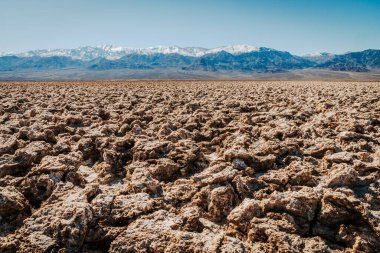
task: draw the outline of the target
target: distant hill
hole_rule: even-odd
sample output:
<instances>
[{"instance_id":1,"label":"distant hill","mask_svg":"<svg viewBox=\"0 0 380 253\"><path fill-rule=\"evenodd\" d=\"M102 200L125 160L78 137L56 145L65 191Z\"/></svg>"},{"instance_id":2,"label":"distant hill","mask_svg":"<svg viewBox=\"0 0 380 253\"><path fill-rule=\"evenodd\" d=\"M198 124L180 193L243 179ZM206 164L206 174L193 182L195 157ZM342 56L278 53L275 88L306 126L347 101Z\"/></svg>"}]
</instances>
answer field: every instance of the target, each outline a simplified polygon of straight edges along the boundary
<instances>
[{"instance_id":1,"label":"distant hill","mask_svg":"<svg viewBox=\"0 0 380 253\"><path fill-rule=\"evenodd\" d=\"M94 60L88 63L88 68L94 70L120 69L142 69L165 68L177 68L181 69L194 63L195 57L190 56L186 56L175 53L165 54L161 53L153 54L135 54L126 55L119 59L115 60L109 60L102 58Z\"/></svg>"},{"instance_id":2,"label":"distant hill","mask_svg":"<svg viewBox=\"0 0 380 253\"><path fill-rule=\"evenodd\" d=\"M28 70L43 70L58 69L62 69L70 67L79 67L83 66L83 62L79 60L74 60L68 57L57 56L47 57L41 57L37 56L33 57L25 57L9 56L0 57L0 71L5 71Z\"/></svg>"},{"instance_id":3,"label":"distant hill","mask_svg":"<svg viewBox=\"0 0 380 253\"><path fill-rule=\"evenodd\" d=\"M365 51L348 53L343 55L338 55L322 64L318 65L319 68L323 68L332 70L337 71L345 71L362 72L366 72L372 69L376 69L380 68L380 50L374 50L370 49Z\"/></svg>"},{"instance_id":4,"label":"distant hill","mask_svg":"<svg viewBox=\"0 0 380 253\"><path fill-rule=\"evenodd\" d=\"M260 50L236 55L234 55L224 51L213 54L208 54L196 59L194 63L188 68L199 70L210 71L229 70L247 72L280 72L295 69L300 69L310 67L314 65L314 63L306 59L289 54L291 53L265 48L260 48Z\"/></svg>"}]
</instances>

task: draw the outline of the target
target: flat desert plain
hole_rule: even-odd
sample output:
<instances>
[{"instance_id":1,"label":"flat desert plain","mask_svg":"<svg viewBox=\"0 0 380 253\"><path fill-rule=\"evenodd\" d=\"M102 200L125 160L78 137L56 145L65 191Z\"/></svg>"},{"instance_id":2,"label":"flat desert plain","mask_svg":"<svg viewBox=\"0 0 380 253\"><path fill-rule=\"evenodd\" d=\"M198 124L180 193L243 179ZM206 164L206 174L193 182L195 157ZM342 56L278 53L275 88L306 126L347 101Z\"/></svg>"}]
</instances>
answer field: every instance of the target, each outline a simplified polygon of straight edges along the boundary
<instances>
[{"instance_id":1,"label":"flat desert plain","mask_svg":"<svg viewBox=\"0 0 380 253\"><path fill-rule=\"evenodd\" d=\"M378 252L380 246L380 82L269 81L98 81L94 82L41 82L27 83L5 82L0 84L0 252L264 252Z\"/></svg>"}]
</instances>

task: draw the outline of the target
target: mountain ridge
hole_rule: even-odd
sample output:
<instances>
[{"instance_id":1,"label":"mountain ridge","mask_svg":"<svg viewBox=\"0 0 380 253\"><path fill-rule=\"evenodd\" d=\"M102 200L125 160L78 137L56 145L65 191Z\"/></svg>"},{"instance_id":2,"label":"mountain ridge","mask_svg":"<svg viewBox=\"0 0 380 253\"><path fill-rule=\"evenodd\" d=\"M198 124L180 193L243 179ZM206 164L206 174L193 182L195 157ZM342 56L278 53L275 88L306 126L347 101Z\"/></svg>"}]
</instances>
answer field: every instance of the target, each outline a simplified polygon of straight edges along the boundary
<instances>
[{"instance_id":1,"label":"mountain ridge","mask_svg":"<svg viewBox=\"0 0 380 253\"><path fill-rule=\"evenodd\" d=\"M212 53L216 53L221 51L225 51L233 54L237 54L254 51L258 51L260 48L255 46L240 44L224 46L209 49L201 47L190 47L168 46L157 46L141 48L124 47L111 45L93 46L85 46L72 49L42 49L34 50L18 53L0 53L0 56L8 56L31 57L38 56L43 57L60 56L64 56L87 61L102 57L110 60L114 60L130 54L156 54L160 53L165 54L170 54L175 53L186 56L200 57Z\"/></svg>"},{"instance_id":2,"label":"mountain ridge","mask_svg":"<svg viewBox=\"0 0 380 253\"><path fill-rule=\"evenodd\" d=\"M189 47L183 48L175 46L167 47L152 47L141 49L129 49L107 45L100 47L82 47L78 49L69 49L65 51L49 50L36 50L14 55L0 56L0 71L40 71L66 69L82 69L87 71L122 70L143 70L154 69L169 70L218 72L223 71L229 71L249 73L274 73L311 68L324 69L334 71L365 72L380 68L380 50L370 49L358 52L354 52L338 55L322 53L299 56L283 51L262 47L258 48L253 46L243 45L235 45L209 49L197 47Z\"/></svg>"}]
</instances>

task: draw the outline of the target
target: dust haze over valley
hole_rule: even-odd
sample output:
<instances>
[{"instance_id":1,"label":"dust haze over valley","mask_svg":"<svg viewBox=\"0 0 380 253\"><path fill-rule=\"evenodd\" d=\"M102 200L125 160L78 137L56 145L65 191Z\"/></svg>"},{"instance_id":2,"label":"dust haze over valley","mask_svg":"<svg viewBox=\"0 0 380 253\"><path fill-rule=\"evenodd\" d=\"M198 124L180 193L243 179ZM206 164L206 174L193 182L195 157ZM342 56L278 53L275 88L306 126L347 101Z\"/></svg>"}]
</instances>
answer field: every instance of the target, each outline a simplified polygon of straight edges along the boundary
<instances>
[{"instance_id":1,"label":"dust haze over valley","mask_svg":"<svg viewBox=\"0 0 380 253\"><path fill-rule=\"evenodd\" d=\"M232 0L202 0L180 1L170 0L108 1L78 0L1 0L0 9L0 253L257 253L376 253L380 251L380 28L379 24L380 2L369 0Z\"/></svg>"}]
</instances>

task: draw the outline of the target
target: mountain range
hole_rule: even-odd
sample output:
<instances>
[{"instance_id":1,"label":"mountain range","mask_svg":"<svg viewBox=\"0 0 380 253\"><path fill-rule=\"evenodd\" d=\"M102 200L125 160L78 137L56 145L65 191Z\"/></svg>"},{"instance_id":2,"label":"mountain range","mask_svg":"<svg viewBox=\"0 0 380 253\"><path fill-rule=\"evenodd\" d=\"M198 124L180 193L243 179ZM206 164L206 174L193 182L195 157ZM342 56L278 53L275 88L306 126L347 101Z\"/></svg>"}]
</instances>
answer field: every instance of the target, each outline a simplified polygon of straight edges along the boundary
<instances>
[{"instance_id":1,"label":"mountain range","mask_svg":"<svg viewBox=\"0 0 380 253\"><path fill-rule=\"evenodd\" d=\"M7 72L7 76L13 76L9 73L22 71L39 72L67 69L90 72L112 70L123 71L134 70L185 71L189 73L195 71L219 73L237 72L246 73L277 73L307 69L316 69L334 71L367 72L380 69L380 50L369 49L364 51L347 53L338 55L329 53L317 53L300 56L294 55L288 52L262 47L258 47L247 45L235 45L209 49L198 47L191 47L163 46L143 48L128 48L106 45L108 46L91 47L87 46L74 49L35 50L21 53L0 53L0 80L2 72Z\"/></svg>"},{"instance_id":2,"label":"mountain range","mask_svg":"<svg viewBox=\"0 0 380 253\"><path fill-rule=\"evenodd\" d=\"M233 54L240 54L259 50L258 47L247 45L234 45L208 49L200 47L189 47L167 46L161 46L142 48L133 48L110 45L104 45L95 47L87 46L74 49L49 49L35 50L19 53L0 53L0 56L36 57L37 56L43 57L60 56L65 56L74 59L82 60L86 61L93 60L97 58L104 58L110 60L115 60L127 55L134 54L148 55L157 54L178 54L186 56L200 57L207 54L217 53L223 51Z\"/></svg>"}]
</instances>

